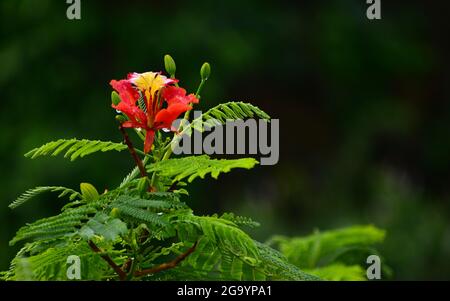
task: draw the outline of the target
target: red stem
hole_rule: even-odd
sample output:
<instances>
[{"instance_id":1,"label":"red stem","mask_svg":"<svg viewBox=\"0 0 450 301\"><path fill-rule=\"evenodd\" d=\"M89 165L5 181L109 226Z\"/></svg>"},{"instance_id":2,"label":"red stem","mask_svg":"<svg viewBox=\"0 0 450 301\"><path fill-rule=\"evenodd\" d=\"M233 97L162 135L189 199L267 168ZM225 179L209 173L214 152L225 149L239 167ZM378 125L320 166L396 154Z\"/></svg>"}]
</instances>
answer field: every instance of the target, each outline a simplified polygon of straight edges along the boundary
<instances>
[{"instance_id":1,"label":"red stem","mask_svg":"<svg viewBox=\"0 0 450 301\"><path fill-rule=\"evenodd\" d=\"M141 160L137 154L127 133L124 128L120 124L119 128L124 138L124 140L134 160L140 171L141 177L143 177L147 176L147 174L143 164Z\"/></svg>"},{"instance_id":2,"label":"red stem","mask_svg":"<svg viewBox=\"0 0 450 301\"><path fill-rule=\"evenodd\" d=\"M117 274L118 275L120 280L122 281L126 279L126 274L109 256L109 255L103 253L103 251L99 248L97 246L93 241L89 240L88 242L89 246L94 252L99 253L102 258L103 259L108 263Z\"/></svg>"},{"instance_id":3,"label":"red stem","mask_svg":"<svg viewBox=\"0 0 450 301\"><path fill-rule=\"evenodd\" d=\"M178 257L171 261L166 263L161 264L155 267L134 272L134 276L139 277L144 276L150 274L155 274L155 273L170 269L175 267L182 261L192 253L194 252L198 243L198 241L197 240L191 248L190 248L184 253L178 256Z\"/></svg>"}]
</instances>

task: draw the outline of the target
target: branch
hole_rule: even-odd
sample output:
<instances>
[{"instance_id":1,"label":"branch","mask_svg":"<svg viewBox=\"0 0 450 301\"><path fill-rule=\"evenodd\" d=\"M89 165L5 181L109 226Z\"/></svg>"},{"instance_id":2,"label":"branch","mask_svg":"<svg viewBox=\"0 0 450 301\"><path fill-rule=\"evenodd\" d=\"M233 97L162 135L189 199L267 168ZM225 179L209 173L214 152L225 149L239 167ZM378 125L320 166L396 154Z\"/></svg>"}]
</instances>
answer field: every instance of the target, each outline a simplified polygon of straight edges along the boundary
<instances>
[{"instance_id":1,"label":"branch","mask_svg":"<svg viewBox=\"0 0 450 301\"><path fill-rule=\"evenodd\" d=\"M89 240L88 242L89 246L94 252L99 253L100 253L100 255L111 267L117 274L118 275L120 280L125 280L127 275L126 274L109 256L109 255L103 253L103 251L97 247L97 246L93 241Z\"/></svg>"},{"instance_id":2,"label":"branch","mask_svg":"<svg viewBox=\"0 0 450 301\"><path fill-rule=\"evenodd\" d=\"M176 267L177 265L192 253L194 252L197 246L198 242L197 240L191 248L190 248L184 253L180 255L170 262L164 263L152 268L146 269L139 271L134 272L134 276L139 277L144 276L149 274L153 274L166 270Z\"/></svg>"},{"instance_id":3,"label":"branch","mask_svg":"<svg viewBox=\"0 0 450 301\"><path fill-rule=\"evenodd\" d=\"M143 177L147 176L144 166L141 160L137 154L127 133L124 128L120 124L119 128L124 138L124 140L134 160L140 171L141 175L141 177Z\"/></svg>"},{"instance_id":4,"label":"branch","mask_svg":"<svg viewBox=\"0 0 450 301\"><path fill-rule=\"evenodd\" d=\"M122 266L121 270L125 271L127 273L129 272L132 265L133 261L130 257Z\"/></svg>"}]
</instances>

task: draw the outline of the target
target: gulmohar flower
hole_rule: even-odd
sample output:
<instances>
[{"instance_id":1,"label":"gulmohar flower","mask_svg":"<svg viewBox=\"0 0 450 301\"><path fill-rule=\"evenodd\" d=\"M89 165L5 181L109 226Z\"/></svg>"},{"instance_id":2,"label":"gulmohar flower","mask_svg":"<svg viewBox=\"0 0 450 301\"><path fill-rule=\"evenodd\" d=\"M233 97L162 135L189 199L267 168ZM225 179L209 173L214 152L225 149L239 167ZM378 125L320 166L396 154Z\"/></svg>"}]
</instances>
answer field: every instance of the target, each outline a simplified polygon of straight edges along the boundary
<instances>
[{"instance_id":1,"label":"gulmohar flower","mask_svg":"<svg viewBox=\"0 0 450 301\"><path fill-rule=\"evenodd\" d=\"M160 129L166 129L173 130L172 123L183 113L191 109L193 104L199 102L198 98L193 94L186 95L186 90L180 87L172 86L179 80L166 77L159 72L146 72L144 73L130 73L126 79L118 80L113 80L109 83L119 94L121 101L117 104L112 104L113 108L121 112L127 116L128 120L122 123L122 126L126 128L138 128L146 131L144 146L144 152L149 153L153 144L155 132ZM137 103L142 96L146 108L141 108Z\"/></svg>"}]
</instances>

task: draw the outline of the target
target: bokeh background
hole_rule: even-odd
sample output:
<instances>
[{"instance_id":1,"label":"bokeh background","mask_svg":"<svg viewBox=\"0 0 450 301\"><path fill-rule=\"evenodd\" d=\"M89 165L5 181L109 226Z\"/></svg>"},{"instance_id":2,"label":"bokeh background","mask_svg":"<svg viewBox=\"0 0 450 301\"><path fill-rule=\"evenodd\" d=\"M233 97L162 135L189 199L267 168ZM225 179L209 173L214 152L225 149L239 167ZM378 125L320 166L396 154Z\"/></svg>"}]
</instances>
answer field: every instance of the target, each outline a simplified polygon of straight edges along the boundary
<instances>
[{"instance_id":1,"label":"bokeh background","mask_svg":"<svg viewBox=\"0 0 450 301\"><path fill-rule=\"evenodd\" d=\"M281 121L280 162L275 166L262 166L250 171L238 171L222 176L218 181L196 182L192 185L190 204L198 214L230 211L259 220L263 226L253 231L253 236L263 241L273 234L298 235L343 226L372 223L388 231L386 242L380 248L396 279L450 279L450 106L449 53L446 9L437 2L409 1L382 1L382 21L369 21L365 15L367 6L364 0L300 2L250 0L204 1L82 1L82 20L70 22L66 17L67 4L61 0L1 0L0 5L0 169L0 269L4 270L18 247L9 247L8 242L20 226L37 218L55 214L63 202L48 194L14 211L6 206L26 189L41 185L59 185L77 188L80 182L90 182L100 189L116 186L134 164L126 153L97 154L71 163L61 158L25 159L23 153L52 139L77 137L119 141L121 137L114 122L114 112L110 107L110 78L123 78L128 71L163 70L162 56L169 52L177 62L177 75L185 86L193 91L199 82L199 68L205 60L212 64L212 75L204 91L201 107L207 108L220 102L232 100L250 101Z\"/></svg>"}]
</instances>

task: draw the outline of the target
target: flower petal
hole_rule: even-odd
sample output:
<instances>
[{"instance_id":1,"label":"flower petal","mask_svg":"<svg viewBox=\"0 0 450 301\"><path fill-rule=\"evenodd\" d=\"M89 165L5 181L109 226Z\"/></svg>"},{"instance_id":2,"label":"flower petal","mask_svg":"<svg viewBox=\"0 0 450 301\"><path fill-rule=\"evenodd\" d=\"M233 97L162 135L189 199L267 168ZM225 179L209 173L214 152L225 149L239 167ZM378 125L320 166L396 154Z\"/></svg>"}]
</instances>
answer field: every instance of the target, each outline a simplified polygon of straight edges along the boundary
<instances>
[{"instance_id":1,"label":"flower petal","mask_svg":"<svg viewBox=\"0 0 450 301\"><path fill-rule=\"evenodd\" d=\"M125 114L130 120L131 121L135 123L141 124L141 126L139 127L145 128L147 124L147 117L145 113L138 107L134 104L127 103L127 102L122 101L117 105L112 105L113 108Z\"/></svg>"},{"instance_id":2,"label":"flower petal","mask_svg":"<svg viewBox=\"0 0 450 301\"><path fill-rule=\"evenodd\" d=\"M198 103L199 101L195 96L194 94L190 94L186 96L186 90L182 88L173 86L168 86L170 87L166 87L163 91L163 97L169 105L176 103L190 104L191 103Z\"/></svg>"},{"instance_id":3,"label":"flower petal","mask_svg":"<svg viewBox=\"0 0 450 301\"><path fill-rule=\"evenodd\" d=\"M128 75L128 80L132 83L141 91L148 91L153 98L154 93L164 87L170 84L179 81L175 79L166 78L168 77L161 75L161 72L151 72L137 73L135 72Z\"/></svg>"},{"instance_id":4,"label":"flower petal","mask_svg":"<svg viewBox=\"0 0 450 301\"><path fill-rule=\"evenodd\" d=\"M149 153L151 150L152 145L154 140L155 132L154 130L149 129L148 131L147 129L144 145L144 153Z\"/></svg>"},{"instance_id":5,"label":"flower petal","mask_svg":"<svg viewBox=\"0 0 450 301\"><path fill-rule=\"evenodd\" d=\"M126 121L122 123L122 127L127 128L141 128L145 129L144 124L139 123L132 121Z\"/></svg>"},{"instance_id":6,"label":"flower petal","mask_svg":"<svg viewBox=\"0 0 450 301\"><path fill-rule=\"evenodd\" d=\"M155 116L154 125L153 125L155 129L168 128L172 128L172 123L177 119L180 114L187 111L192 109L193 108L189 105L182 103L175 103L171 104L165 109L160 110Z\"/></svg>"},{"instance_id":7,"label":"flower petal","mask_svg":"<svg viewBox=\"0 0 450 301\"><path fill-rule=\"evenodd\" d=\"M135 90L131 84L131 82L127 80L110 80L110 85L118 92L121 99L123 101L130 104L133 104L138 100L139 96L139 92Z\"/></svg>"}]
</instances>

